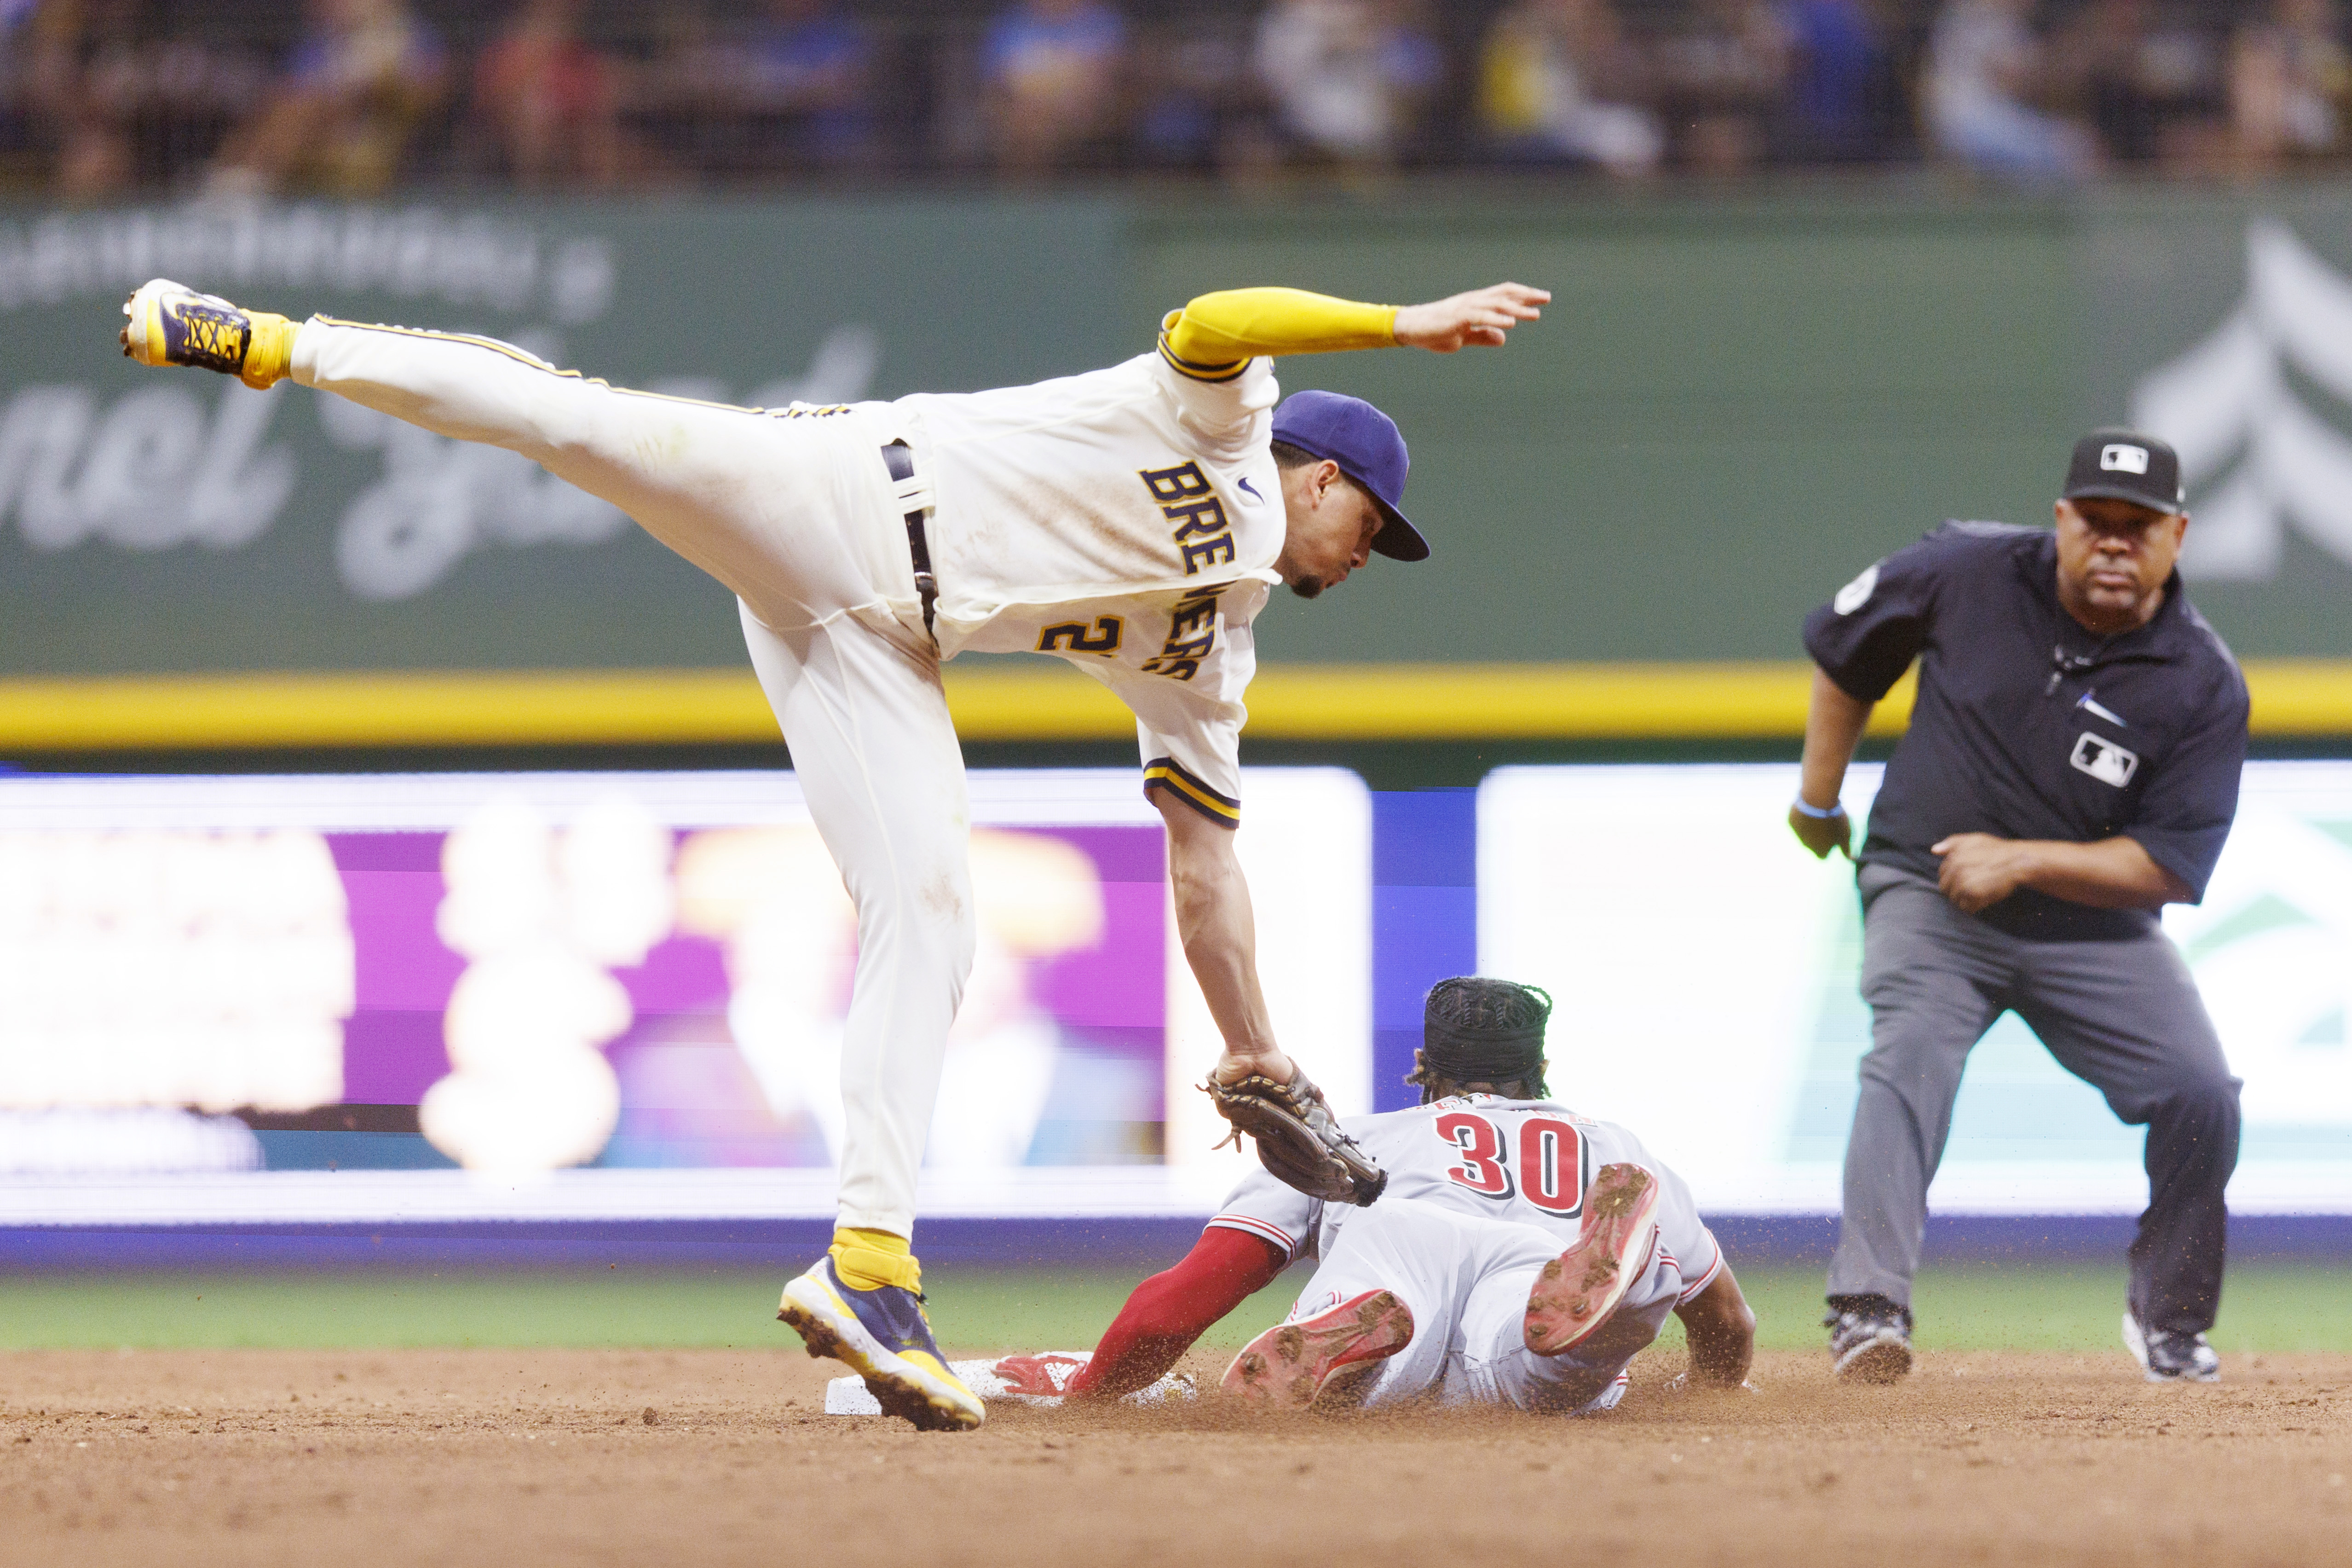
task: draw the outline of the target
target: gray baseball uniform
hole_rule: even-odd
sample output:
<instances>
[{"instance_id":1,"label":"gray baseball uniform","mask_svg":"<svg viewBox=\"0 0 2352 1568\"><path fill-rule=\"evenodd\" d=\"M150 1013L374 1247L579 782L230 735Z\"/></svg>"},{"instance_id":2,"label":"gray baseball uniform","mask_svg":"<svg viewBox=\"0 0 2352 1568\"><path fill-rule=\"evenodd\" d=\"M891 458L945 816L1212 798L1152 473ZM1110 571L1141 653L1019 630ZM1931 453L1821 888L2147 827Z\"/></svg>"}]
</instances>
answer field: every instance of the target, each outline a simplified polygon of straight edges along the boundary
<instances>
[{"instance_id":1,"label":"gray baseball uniform","mask_svg":"<svg viewBox=\"0 0 2352 1568\"><path fill-rule=\"evenodd\" d=\"M1416 1326L1412 1343L1387 1361L1363 1397L1368 1406L1433 1394L1443 1403L1487 1403L1561 1413L1609 1408L1622 1393L1627 1363L1654 1339L1669 1312L1709 1286L1725 1267L1720 1247L1697 1214L1685 1184L1622 1127L1580 1116L1562 1104L1471 1093L1395 1112L1349 1120L1348 1130L1391 1176L1384 1196L1368 1208L1323 1204L1257 1172L1237 1187L1210 1225L1244 1231L1320 1264L1290 1315L1295 1321L1369 1289L1389 1289L1406 1302ZM1526 1349L1522 1327L1529 1293L1541 1268L1579 1238L1592 1173L1617 1162L1637 1164L1659 1181L1658 1237L1609 1325L1568 1354L1544 1358Z\"/></svg>"},{"instance_id":2,"label":"gray baseball uniform","mask_svg":"<svg viewBox=\"0 0 2352 1568\"><path fill-rule=\"evenodd\" d=\"M2056 540L2048 531L1958 522L1876 563L1806 621L1806 646L1823 672L1853 698L1874 703L1916 658L1919 696L1873 808L1859 882L1865 908L1863 987L1874 1019L1844 1171L1844 1221L1827 1283L1832 1300L1875 1294L1907 1308L1924 1232L1927 1187L1941 1157L1968 1052L2004 1010L2016 1010L2064 1067L2100 1089L2123 1121L2146 1125L2150 1200L2131 1250L2130 1308L2147 1329L2190 1335L2211 1327L2218 1306L2226 1240L2224 1194L2239 1146L2238 1089L2187 967L2149 910L2094 908L2025 888L1972 915L1938 892L1937 843L1960 832L2084 844L2126 836L2200 898L2232 823L2247 733L2247 689L2227 648L2187 600L2176 573L2152 621L2104 638L2077 623L2058 600Z\"/></svg>"}]
</instances>

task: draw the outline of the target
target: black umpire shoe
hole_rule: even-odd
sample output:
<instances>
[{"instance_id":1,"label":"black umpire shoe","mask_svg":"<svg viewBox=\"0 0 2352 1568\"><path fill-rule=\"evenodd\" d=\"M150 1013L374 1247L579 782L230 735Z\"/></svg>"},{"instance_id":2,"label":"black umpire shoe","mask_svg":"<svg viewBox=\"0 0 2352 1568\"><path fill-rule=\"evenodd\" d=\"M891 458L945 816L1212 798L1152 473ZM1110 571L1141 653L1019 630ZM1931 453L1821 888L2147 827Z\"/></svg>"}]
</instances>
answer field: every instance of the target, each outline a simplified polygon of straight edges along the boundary
<instances>
[{"instance_id":1,"label":"black umpire shoe","mask_svg":"<svg viewBox=\"0 0 2352 1568\"><path fill-rule=\"evenodd\" d=\"M1882 1295L1864 1294L1829 1297L1830 1311L1822 1322L1831 1331L1830 1346L1835 1374L1844 1381L1891 1384L1906 1375L1912 1366L1911 1312Z\"/></svg>"},{"instance_id":2,"label":"black umpire shoe","mask_svg":"<svg viewBox=\"0 0 2352 1568\"><path fill-rule=\"evenodd\" d=\"M2203 1331L2192 1334L2145 1330L2133 1312L2127 1310L2122 1319L2123 1340L2150 1383L2182 1382L2217 1383L2220 1379L2218 1353L2211 1349Z\"/></svg>"}]
</instances>

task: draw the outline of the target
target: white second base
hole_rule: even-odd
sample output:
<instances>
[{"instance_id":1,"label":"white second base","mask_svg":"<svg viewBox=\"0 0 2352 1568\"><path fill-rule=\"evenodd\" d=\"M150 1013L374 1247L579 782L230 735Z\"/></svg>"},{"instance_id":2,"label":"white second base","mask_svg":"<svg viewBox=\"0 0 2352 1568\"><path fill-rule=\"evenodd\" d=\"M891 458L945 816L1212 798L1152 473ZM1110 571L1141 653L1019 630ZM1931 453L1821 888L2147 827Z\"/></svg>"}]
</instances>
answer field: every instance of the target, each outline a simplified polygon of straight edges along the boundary
<instances>
[{"instance_id":1,"label":"white second base","mask_svg":"<svg viewBox=\"0 0 2352 1568\"><path fill-rule=\"evenodd\" d=\"M983 1401L1001 1401L1043 1407L1058 1407L1070 1379L1090 1361L1091 1352L1048 1352L950 1363L950 1370ZM826 1386L825 1414L835 1415L881 1415L882 1408L859 1378L854 1375L831 1380ZM1188 1373L1169 1373L1149 1387L1123 1396L1127 1404L1148 1405L1195 1398L1196 1388Z\"/></svg>"}]
</instances>

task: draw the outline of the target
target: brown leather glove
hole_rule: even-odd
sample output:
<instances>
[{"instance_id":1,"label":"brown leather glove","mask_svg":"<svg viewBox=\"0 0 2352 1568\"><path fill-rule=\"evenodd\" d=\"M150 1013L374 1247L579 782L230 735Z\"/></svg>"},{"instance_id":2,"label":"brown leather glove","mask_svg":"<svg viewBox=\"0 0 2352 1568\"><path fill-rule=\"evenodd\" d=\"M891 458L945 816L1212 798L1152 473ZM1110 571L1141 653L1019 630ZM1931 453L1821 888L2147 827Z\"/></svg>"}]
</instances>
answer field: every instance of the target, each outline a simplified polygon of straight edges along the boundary
<instances>
[{"instance_id":1,"label":"brown leather glove","mask_svg":"<svg viewBox=\"0 0 2352 1568\"><path fill-rule=\"evenodd\" d=\"M1255 1142L1262 1166L1287 1185L1324 1201L1370 1205L1385 1187L1387 1176L1341 1128L1318 1090L1299 1068L1286 1086L1255 1073L1227 1086L1212 1079L1202 1087L1234 1127L1235 1142L1245 1132Z\"/></svg>"}]
</instances>

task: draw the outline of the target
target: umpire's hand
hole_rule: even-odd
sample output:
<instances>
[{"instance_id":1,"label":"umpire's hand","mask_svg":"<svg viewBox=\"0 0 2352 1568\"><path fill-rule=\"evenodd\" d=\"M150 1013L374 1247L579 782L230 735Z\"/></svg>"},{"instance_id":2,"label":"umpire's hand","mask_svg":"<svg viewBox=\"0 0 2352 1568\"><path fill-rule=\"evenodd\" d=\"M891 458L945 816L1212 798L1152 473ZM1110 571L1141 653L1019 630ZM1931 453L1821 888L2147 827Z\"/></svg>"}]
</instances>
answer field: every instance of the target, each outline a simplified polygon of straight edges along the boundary
<instances>
[{"instance_id":1,"label":"umpire's hand","mask_svg":"<svg viewBox=\"0 0 2352 1568\"><path fill-rule=\"evenodd\" d=\"M2032 858L2028 845L1978 832L1952 835L1931 846L1931 852L1940 858L1938 886L1949 901L1965 912L1975 913L2009 897L2025 883Z\"/></svg>"},{"instance_id":2,"label":"umpire's hand","mask_svg":"<svg viewBox=\"0 0 2352 1568\"><path fill-rule=\"evenodd\" d=\"M1817 858L1825 858L1833 849L1852 859L1851 823L1841 804L1832 807L1827 815L1816 815L1801 800L1790 806L1788 820L1792 832Z\"/></svg>"}]
</instances>

